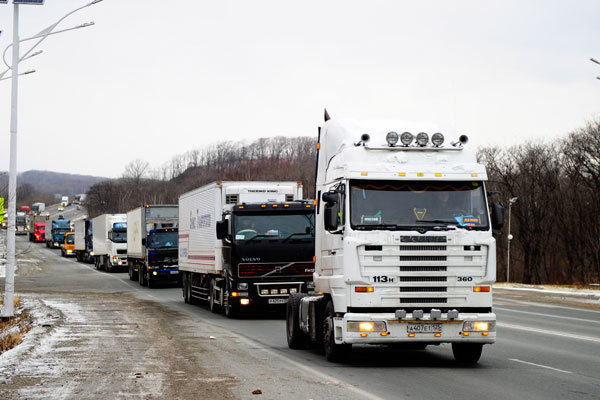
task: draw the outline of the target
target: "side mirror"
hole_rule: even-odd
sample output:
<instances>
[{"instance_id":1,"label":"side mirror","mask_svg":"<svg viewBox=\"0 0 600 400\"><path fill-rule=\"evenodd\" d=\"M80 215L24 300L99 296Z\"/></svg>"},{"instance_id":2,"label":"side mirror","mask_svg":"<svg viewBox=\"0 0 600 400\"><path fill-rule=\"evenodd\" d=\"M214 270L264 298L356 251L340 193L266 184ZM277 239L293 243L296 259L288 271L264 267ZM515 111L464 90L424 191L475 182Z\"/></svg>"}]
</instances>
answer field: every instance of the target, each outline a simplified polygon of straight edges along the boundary
<instances>
[{"instance_id":1,"label":"side mirror","mask_svg":"<svg viewBox=\"0 0 600 400\"><path fill-rule=\"evenodd\" d=\"M502 229L504 225L504 207L502 203L500 202L493 202L491 208L492 206L492 213L491 218L492 228L498 230Z\"/></svg>"},{"instance_id":2,"label":"side mirror","mask_svg":"<svg viewBox=\"0 0 600 400\"><path fill-rule=\"evenodd\" d=\"M322 199L325 203L330 204L336 204L338 201L338 193L336 192L330 191L322 194Z\"/></svg>"},{"instance_id":3,"label":"side mirror","mask_svg":"<svg viewBox=\"0 0 600 400\"><path fill-rule=\"evenodd\" d=\"M227 239L229 227L228 220L223 220L221 221L217 221L216 224L216 233L217 239Z\"/></svg>"},{"instance_id":4,"label":"side mirror","mask_svg":"<svg viewBox=\"0 0 600 400\"><path fill-rule=\"evenodd\" d=\"M338 228L338 205L336 204L327 203L325 206L324 215L324 226L327 231L336 231Z\"/></svg>"},{"instance_id":5,"label":"side mirror","mask_svg":"<svg viewBox=\"0 0 600 400\"><path fill-rule=\"evenodd\" d=\"M141 240L142 246L146 246L146 238L142 238Z\"/></svg>"}]
</instances>

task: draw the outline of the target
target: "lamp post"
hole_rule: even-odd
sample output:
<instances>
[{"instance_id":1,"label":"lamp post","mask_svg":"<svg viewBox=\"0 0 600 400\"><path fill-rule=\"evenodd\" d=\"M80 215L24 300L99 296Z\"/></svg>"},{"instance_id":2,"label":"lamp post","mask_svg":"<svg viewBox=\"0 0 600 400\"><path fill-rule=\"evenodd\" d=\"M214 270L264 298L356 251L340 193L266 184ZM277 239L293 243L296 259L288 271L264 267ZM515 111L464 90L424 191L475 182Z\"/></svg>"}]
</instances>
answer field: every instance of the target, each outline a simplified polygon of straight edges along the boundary
<instances>
[{"instance_id":1,"label":"lamp post","mask_svg":"<svg viewBox=\"0 0 600 400\"><path fill-rule=\"evenodd\" d=\"M509 200L508 217L508 221L507 244L507 262L506 281L508 284L510 277L510 249L511 241L513 238L512 234L510 233L511 225L511 210L512 204L514 204L518 199L518 197L514 197L510 199Z\"/></svg>"},{"instance_id":2,"label":"lamp post","mask_svg":"<svg viewBox=\"0 0 600 400\"><path fill-rule=\"evenodd\" d=\"M18 105L18 80L19 74L18 67L21 60L19 53L19 47L20 43L18 26L19 18L19 4L38 5L43 5L44 0L13 0L13 23L12 66L9 68L12 70L11 101L10 147L8 203L7 248L4 305L0 313L0 318L7 319L14 315L14 281L15 259L15 232L16 210L16 184L17 162L17 127ZM51 33L57 25L70 15L79 10L101 2L103 0L93 0L93 1L68 13L53 24L35 36L41 39L23 55L23 59L28 57L33 50ZM0 4L6 4L6 1L0 1ZM0 78L7 72L5 71Z\"/></svg>"}]
</instances>

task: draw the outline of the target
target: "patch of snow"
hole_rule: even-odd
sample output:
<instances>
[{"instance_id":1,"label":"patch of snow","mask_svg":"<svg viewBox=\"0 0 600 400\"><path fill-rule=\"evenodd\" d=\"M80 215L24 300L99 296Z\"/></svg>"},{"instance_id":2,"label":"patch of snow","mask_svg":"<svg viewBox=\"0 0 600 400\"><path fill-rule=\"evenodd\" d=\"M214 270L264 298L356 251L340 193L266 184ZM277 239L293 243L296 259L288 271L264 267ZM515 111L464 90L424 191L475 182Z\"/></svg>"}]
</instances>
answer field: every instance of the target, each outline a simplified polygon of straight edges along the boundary
<instances>
[{"instance_id":1,"label":"patch of snow","mask_svg":"<svg viewBox=\"0 0 600 400\"><path fill-rule=\"evenodd\" d=\"M531 285L503 283L496 283L493 288L499 289L519 291L526 291L551 294L559 294L568 296L585 297L595 297L600 299L600 290L580 288L566 286L552 285Z\"/></svg>"}]
</instances>

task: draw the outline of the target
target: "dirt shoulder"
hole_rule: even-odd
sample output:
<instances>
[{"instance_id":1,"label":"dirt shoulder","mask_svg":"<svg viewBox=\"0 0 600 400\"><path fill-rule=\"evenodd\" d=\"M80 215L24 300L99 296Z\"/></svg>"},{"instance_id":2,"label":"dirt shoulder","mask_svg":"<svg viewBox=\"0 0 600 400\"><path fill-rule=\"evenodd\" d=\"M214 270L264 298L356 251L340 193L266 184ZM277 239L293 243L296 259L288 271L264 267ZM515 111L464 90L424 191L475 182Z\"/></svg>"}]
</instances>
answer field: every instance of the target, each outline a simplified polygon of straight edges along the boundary
<instances>
[{"instance_id":1,"label":"dirt shoulder","mask_svg":"<svg viewBox=\"0 0 600 400\"><path fill-rule=\"evenodd\" d=\"M563 306L589 309L590 310L600 310L600 299L597 295L581 293L566 293L554 292L550 290L546 291L528 290L516 290L509 288L504 288L494 286L494 296L521 301Z\"/></svg>"}]
</instances>

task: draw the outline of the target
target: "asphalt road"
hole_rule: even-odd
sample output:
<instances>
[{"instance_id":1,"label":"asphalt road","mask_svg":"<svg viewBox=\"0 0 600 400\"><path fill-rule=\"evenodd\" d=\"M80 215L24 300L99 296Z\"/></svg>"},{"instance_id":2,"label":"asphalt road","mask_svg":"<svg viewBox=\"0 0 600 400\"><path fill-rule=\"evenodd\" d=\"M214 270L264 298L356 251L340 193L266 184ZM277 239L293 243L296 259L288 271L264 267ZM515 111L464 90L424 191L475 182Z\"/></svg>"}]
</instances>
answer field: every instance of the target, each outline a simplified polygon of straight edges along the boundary
<instances>
[{"instance_id":1,"label":"asphalt road","mask_svg":"<svg viewBox=\"0 0 600 400\"><path fill-rule=\"evenodd\" d=\"M363 398L409 399L596 399L600 398L600 311L543 303L524 302L505 295L495 294L495 311L498 316L498 339L496 344L485 346L481 360L477 366L465 368L456 366L449 345L430 346L424 351L393 349L381 346L355 347L351 360L345 364L330 364L315 350L288 350L285 338L285 321L279 316L257 316L234 320L210 312L207 307L184 304L180 288L168 287L153 289L144 288L129 280L126 273L107 273L96 271L92 265L78 263L73 259L61 258L59 252L17 238L18 253L43 258L52 266L51 271L16 277L17 292L50 292L71 291L113 293L132 293L140 298L157 302L199 320L220 326L247 339L247 345L262 349L267 357L275 357L290 363L308 375L324 376L346 383L349 389Z\"/></svg>"}]
</instances>

